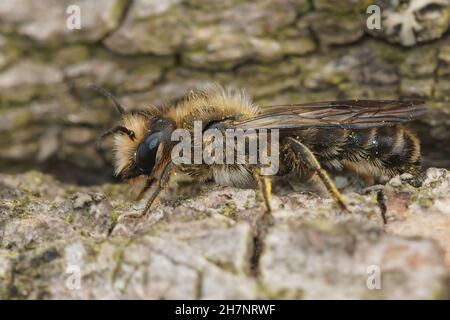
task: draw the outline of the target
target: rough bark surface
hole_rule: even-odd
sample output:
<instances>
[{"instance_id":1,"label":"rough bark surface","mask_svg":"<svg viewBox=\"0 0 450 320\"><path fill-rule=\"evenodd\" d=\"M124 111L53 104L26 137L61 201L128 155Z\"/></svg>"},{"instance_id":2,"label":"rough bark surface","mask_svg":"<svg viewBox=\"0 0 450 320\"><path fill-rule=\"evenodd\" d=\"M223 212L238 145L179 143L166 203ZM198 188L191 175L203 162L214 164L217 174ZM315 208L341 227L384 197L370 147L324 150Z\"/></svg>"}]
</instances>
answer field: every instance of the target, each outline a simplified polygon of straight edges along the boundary
<instances>
[{"instance_id":1,"label":"rough bark surface","mask_svg":"<svg viewBox=\"0 0 450 320\"><path fill-rule=\"evenodd\" d=\"M345 194L353 214L340 213L331 200L309 193L278 190L273 202L276 209L272 221L263 218L264 209L259 193L252 190L215 187L179 199L167 197L146 217L134 218L144 204L129 200L127 186L117 185L83 188L58 182L49 176L34 172L18 175L0 175L0 297L4 299L19 298L113 298L196 299L345 298L369 299L374 298L414 298L437 299L449 298L450 252L450 172L444 169L429 168L422 187L411 186L407 175L395 178L385 185L362 194L348 190ZM379 271L380 289L372 289L376 283L370 276Z\"/></svg>"}]
</instances>

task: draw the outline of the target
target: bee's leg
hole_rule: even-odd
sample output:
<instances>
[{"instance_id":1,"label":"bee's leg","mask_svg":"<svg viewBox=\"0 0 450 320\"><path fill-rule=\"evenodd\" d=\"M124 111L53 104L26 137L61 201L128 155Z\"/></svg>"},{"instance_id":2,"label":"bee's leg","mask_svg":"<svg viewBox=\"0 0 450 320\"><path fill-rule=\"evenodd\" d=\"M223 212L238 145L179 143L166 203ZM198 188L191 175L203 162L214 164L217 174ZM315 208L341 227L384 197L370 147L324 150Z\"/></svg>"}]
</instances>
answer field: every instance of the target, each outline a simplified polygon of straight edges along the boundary
<instances>
[{"instance_id":1,"label":"bee's leg","mask_svg":"<svg viewBox=\"0 0 450 320\"><path fill-rule=\"evenodd\" d=\"M160 177L157 187L153 192L149 199L148 199L145 207L141 215L145 216L149 210L151 206L158 196L163 189L166 184L169 180L171 171L172 171L173 166L173 162L171 160L164 168Z\"/></svg>"},{"instance_id":2,"label":"bee's leg","mask_svg":"<svg viewBox=\"0 0 450 320\"><path fill-rule=\"evenodd\" d=\"M266 208L268 212L271 212L272 211L271 204L271 197L272 187L270 178L269 178L266 176L262 176L261 179L261 187L265 203Z\"/></svg>"},{"instance_id":3,"label":"bee's leg","mask_svg":"<svg viewBox=\"0 0 450 320\"><path fill-rule=\"evenodd\" d=\"M148 178L145 185L139 193L137 197L136 196L136 201L138 201L142 199L145 194L151 187L155 181L155 179L153 178Z\"/></svg>"},{"instance_id":4,"label":"bee's leg","mask_svg":"<svg viewBox=\"0 0 450 320\"><path fill-rule=\"evenodd\" d=\"M259 169L253 171L253 173L256 179L257 180L263 195L265 205L267 212L271 212L272 211L271 204L271 188L272 190L271 182L270 178L267 176L261 175Z\"/></svg>"},{"instance_id":5,"label":"bee's leg","mask_svg":"<svg viewBox=\"0 0 450 320\"><path fill-rule=\"evenodd\" d=\"M305 165L313 172L318 176L330 194L335 200L343 211L350 212L344 202L342 196L330 178L327 173L321 166L319 162L312 152L303 144L299 141L293 138L289 137L285 139L295 153L299 156Z\"/></svg>"}]
</instances>

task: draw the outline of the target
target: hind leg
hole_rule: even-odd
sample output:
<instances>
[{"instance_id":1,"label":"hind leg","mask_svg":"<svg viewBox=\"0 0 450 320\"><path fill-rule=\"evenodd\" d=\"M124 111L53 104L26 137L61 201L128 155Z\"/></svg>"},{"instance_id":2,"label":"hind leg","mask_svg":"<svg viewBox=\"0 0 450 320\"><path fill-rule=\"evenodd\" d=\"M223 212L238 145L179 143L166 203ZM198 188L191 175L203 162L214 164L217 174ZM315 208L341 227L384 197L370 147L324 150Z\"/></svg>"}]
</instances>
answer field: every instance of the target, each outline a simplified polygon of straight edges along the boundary
<instances>
[{"instance_id":1,"label":"hind leg","mask_svg":"<svg viewBox=\"0 0 450 320\"><path fill-rule=\"evenodd\" d=\"M330 194L332 198L336 201L343 211L350 212L345 204L342 196L330 178L327 173L321 166L319 162L313 153L303 144L299 141L290 137L286 138L286 142L291 148L300 161L304 164L306 168L318 176L318 177L324 185Z\"/></svg>"}]
</instances>

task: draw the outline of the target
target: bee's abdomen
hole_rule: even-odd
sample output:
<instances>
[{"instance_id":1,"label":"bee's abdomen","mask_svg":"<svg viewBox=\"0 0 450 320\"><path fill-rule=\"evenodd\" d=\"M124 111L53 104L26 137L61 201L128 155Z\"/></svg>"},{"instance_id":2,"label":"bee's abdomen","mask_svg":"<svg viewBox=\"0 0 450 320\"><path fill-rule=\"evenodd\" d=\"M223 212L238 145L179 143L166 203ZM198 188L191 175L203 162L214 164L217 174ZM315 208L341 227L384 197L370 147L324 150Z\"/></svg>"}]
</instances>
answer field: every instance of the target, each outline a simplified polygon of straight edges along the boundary
<instances>
[{"instance_id":1,"label":"bee's abdomen","mask_svg":"<svg viewBox=\"0 0 450 320\"><path fill-rule=\"evenodd\" d=\"M386 168L402 168L420 165L420 145L418 140L412 132L400 126L394 127L377 128L375 136L372 141L372 145L369 145L368 151L369 155L373 158L379 159Z\"/></svg>"},{"instance_id":2,"label":"bee's abdomen","mask_svg":"<svg viewBox=\"0 0 450 320\"><path fill-rule=\"evenodd\" d=\"M338 129L332 129L318 130L308 135L305 142L317 156L320 162L326 167L330 169L339 169L344 168L348 169L372 176L378 176L385 175L390 176L407 172L415 174L419 170L421 160L420 151L420 143L414 134L406 128L399 125L396 126L354 130Z\"/></svg>"}]
</instances>

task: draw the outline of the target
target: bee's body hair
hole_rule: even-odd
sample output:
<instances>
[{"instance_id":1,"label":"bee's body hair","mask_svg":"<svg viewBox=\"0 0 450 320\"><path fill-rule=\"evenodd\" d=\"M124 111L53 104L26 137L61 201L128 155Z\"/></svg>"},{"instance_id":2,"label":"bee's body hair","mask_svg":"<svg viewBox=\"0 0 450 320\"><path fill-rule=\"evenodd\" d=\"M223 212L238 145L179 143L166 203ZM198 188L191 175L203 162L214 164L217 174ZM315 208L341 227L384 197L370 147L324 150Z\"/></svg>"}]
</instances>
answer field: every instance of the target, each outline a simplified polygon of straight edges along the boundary
<instances>
[{"instance_id":1,"label":"bee's body hair","mask_svg":"<svg viewBox=\"0 0 450 320\"><path fill-rule=\"evenodd\" d=\"M259 111L259 107L251 101L244 91L229 89L225 89L217 85L212 85L201 93L197 93L191 92L183 101L176 105L172 106L168 105L161 108L153 108L149 109L145 112L128 114L123 117L121 124L126 127L135 132L136 139L132 141L123 135L115 135L115 173L118 174L127 168L139 144L151 128L152 119L156 116L162 115L174 123L175 127L190 130L193 135L194 121L202 120L203 128L212 123L221 121L228 118L240 119L254 117ZM210 168L203 166L188 166L183 169L198 180L206 180L212 177L216 179L219 184L242 186L254 183L246 169L240 165L217 165Z\"/></svg>"}]
</instances>

